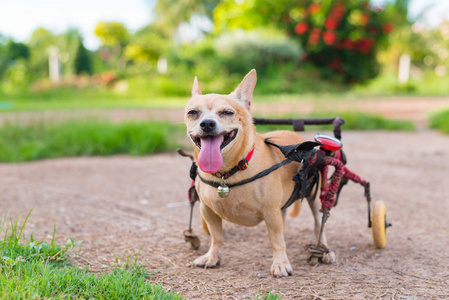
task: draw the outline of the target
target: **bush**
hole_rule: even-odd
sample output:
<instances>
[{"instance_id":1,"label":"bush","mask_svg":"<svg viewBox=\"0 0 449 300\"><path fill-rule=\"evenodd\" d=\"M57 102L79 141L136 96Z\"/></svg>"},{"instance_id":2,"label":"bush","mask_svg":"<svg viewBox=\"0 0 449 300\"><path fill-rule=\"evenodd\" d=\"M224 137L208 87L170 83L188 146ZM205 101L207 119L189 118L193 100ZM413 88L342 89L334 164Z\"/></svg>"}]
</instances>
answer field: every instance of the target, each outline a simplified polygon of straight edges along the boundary
<instances>
[{"instance_id":1,"label":"bush","mask_svg":"<svg viewBox=\"0 0 449 300\"><path fill-rule=\"evenodd\" d=\"M384 15L380 9L370 7L369 1L349 0L327 1L319 2L311 0L302 0L287 11L283 20L287 25L288 30L291 35L299 40L307 55L304 59L319 67L323 78L330 78L336 75L341 76L346 83L363 82L376 76L379 71L379 65L376 59L376 50L386 39L387 34L393 29L392 25L384 20Z\"/></svg>"},{"instance_id":2,"label":"bush","mask_svg":"<svg viewBox=\"0 0 449 300\"><path fill-rule=\"evenodd\" d=\"M287 63L296 65L299 61L302 52L300 47L297 43L276 31L265 29L258 29L250 31L236 31L223 34L216 39L215 48L223 63L230 73L246 74L250 70L254 68L261 74L270 67L282 65Z\"/></svg>"}]
</instances>

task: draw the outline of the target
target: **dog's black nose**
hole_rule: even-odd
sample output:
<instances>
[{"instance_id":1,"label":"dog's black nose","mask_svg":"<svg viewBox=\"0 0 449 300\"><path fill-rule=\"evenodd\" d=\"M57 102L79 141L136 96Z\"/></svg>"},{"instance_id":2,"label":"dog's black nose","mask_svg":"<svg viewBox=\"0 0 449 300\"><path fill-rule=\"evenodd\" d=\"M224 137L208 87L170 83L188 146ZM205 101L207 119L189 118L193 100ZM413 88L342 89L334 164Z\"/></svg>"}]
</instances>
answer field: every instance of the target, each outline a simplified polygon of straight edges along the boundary
<instances>
[{"instance_id":1,"label":"dog's black nose","mask_svg":"<svg viewBox=\"0 0 449 300\"><path fill-rule=\"evenodd\" d=\"M210 119L205 119L207 120L203 120L200 124L201 129L205 132L208 133L212 132L216 127L216 123L215 121Z\"/></svg>"}]
</instances>

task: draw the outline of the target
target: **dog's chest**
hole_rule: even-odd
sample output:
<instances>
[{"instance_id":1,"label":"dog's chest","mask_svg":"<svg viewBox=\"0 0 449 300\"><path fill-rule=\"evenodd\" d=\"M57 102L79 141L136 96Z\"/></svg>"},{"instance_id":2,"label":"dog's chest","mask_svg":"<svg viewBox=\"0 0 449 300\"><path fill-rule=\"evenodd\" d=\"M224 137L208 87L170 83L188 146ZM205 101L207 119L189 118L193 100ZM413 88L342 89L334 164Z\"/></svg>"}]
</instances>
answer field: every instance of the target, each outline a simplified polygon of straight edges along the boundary
<instances>
[{"instance_id":1,"label":"dog's chest","mask_svg":"<svg viewBox=\"0 0 449 300\"><path fill-rule=\"evenodd\" d=\"M228 197L222 198L217 194L217 188L204 185L198 187L200 199L203 203L214 211L221 218L234 223L246 226L254 226L260 223L264 219L257 204L258 200L248 195L243 196L242 193L239 193L239 188L232 188Z\"/></svg>"}]
</instances>

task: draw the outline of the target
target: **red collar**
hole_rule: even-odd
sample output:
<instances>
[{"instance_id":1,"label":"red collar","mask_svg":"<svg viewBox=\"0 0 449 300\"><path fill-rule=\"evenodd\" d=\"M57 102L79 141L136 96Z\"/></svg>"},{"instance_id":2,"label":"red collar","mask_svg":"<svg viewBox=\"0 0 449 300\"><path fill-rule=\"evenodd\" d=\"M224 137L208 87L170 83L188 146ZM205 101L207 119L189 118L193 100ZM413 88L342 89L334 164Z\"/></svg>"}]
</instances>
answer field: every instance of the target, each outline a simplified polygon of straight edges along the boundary
<instances>
[{"instance_id":1,"label":"red collar","mask_svg":"<svg viewBox=\"0 0 449 300\"><path fill-rule=\"evenodd\" d=\"M237 165L227 172L223 173L217 172L211 174L217 177L227 179L238 171L244 170L248 168L249 161L251 160L253 154L255 149L255 145L254 144L251 150L245 158L239 161Z\"/></svg>"}]
</instances>

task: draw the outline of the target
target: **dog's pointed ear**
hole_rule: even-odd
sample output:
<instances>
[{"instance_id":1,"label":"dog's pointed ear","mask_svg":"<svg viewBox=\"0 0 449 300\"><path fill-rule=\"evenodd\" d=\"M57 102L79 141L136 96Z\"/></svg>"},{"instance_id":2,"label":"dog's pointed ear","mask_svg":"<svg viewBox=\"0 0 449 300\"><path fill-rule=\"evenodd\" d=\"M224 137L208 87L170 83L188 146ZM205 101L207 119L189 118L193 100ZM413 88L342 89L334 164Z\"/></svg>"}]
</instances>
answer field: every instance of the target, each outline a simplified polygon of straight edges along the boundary
<instances>
[{"instance_id":1,"label":"dog's pointed ear","mask_svg":"<svg viewBox=\"0 0 449 300\"><path fill-rule=\"evenodd\" d=\"M202 94L199 88L198 81L197 77L195 76L192 89L192 97L196 96L197 95L202 95Z\"/></svg>"},{"instance_id":2,"label":"dog's pointed ear","mask_svg":"<svg viewBox=\"0 0 449 300\"><path fill-rule=\"evenodd\" d=\"M251 102L254 89L257 81L257 77L256 70L252 69L245 77L239 85L231 94L232 95L249 110L250 110Z\"/></svg>"}]
</instances>

